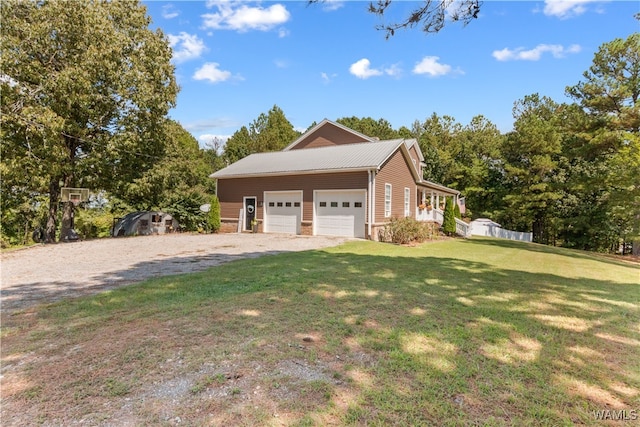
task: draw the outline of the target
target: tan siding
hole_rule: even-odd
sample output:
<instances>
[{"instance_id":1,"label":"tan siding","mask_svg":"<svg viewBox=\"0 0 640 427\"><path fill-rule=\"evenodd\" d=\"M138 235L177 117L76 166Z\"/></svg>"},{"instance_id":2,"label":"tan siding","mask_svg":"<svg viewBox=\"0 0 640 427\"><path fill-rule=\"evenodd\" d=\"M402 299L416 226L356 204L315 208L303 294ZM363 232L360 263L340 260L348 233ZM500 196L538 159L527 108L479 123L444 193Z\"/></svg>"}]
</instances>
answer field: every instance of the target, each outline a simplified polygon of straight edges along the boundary
<instances>
[{"instance_id":1,"label":"tan siding","mask_svg":"<svg viewBox=\"0 0 640 427\"><path fill-rule=\"evenodd\" d=\"M303 190L303 221L313 221L313 191L328 189L367 189L367 172L348 172L341 173L267 177L249 178L219 179L218 184L218 196L221 206L221 218L237 218L240 210L243 206L243 197L257 196L258 206L264 199L264 191L274 191ZM263 219L263 210L260 206L257 210L257 219Z\"/></svg>"},{"instance_id":2,"label":"tan siding","mask_svg":"<svg viewBox=\"0 0 640 427\"><path fill-rule=\"evenodd\" d=\"M345 130L330 124L327 124L318 129L293 147L291 149L318 148L319 147L330 146L363 142L367 142L367 140Z\"/></svg>"},{"instance_id":3,"label":"tan siding","mask_svg":"<svg viewBox=\"0 0 640 427\"><path fill-rule=\"evenodd\" d=\"M417 187L413 176L411 173L409 163L400 150L397 150L386 162L378 173L376 177L375 209L376 213L374 222L384 222L390 219L384 217L385 199L385 184L388 183L392 185L391 217L404 217L404 189L409 187L410 199L409 207L411 211L411 216L415 217Z\"/></svg>"}]
</instances>

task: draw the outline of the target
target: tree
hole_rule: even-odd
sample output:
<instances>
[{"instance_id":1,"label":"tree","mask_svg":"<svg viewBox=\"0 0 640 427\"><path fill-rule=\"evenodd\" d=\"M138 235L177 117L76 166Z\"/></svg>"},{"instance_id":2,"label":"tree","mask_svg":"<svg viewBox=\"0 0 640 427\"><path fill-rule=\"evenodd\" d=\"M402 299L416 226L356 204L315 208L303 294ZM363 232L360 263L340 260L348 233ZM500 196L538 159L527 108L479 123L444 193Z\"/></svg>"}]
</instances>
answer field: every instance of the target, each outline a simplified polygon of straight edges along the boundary
<instances>
[{"instance_id":1,"label":"tree","mask_svg":"<svg viewBox=\"0 0 640 427\"><path fill-rule=\"evenodd\" d=\"M572 231L567 237L574 246L586 249L605 250L617 245L619 239L633 239L635 244L640 246L640 139L638 135L640 131L640 33L635 33L624 39L616 39L601 46L594 56L592 66L583 74L584 80L566 89L567 94L577 101L581 111L574 112L572 119L565 122L572 124L574 136L567 144L568 155L572 160L569 192L576 200L589 201L587 207L577 203L574 209L567 217L568 225Z\"/></svg>"},{"instance_id":2,"label":"tree","mask_svg":"<svg viewBox=\"0 0 640 427\"><path fill-rule=\"evenodd\" d=\"M360 118L354 116L350 117L346 117L337 119L336 122L365 135L371 137L379 138L381 140L388 140L398 138L400 137L399 132L394 130L389 122L382 118L377 121L370 117Z\"/></svg>"},{"instance_id":3,"label":"tree","mask_svg":"<svg viewBox=\"0 0 640 427\"><path fill-rule=\"evenodd\" d=\"M244 126L233 134L226 143L223 156L227 162L232 163L237 161L251 154L255 153L281 150L300 136L300 133L294 129L292 124L286 118L283 111L275 105L267 114L263 113L249 125L249 128Z\"/></svg>"},{"instance_id":4,"label":"tree","mask_svg":"<svg viewBox=\"0 0 640 427\"><path fill-rule=\"evenodd\" d=\"M119 189L114 189L111 194L116 196L132 207L141 210L167 210L174 214L180 223L188 229L195 230L205 219L204 213L200 211L199 207L207 202L210 196L214 191L214 181L208 177L212 170L207 162L205 150L201 150L197 140L178 123L172 120L167 120L162 128L162 133L165 145L164 154L156 163L139 178L127 183L122 183Z\"/></svg>"},{"instance_id":5,"label":"tree","mask_svg":"<svg viewBox=\"0 0 640 427\"><path fill-rule=\"evenodd\" d=\"M3 58L0 82L2 93L1 107L2 155L7 167L2 169L3 179L16 184L15 174L26 174L37 178L2 190L7 198L18 198L27 192L48 193L49 205L46 232L47 242L55 241L60 190L64 186L112 189L139 176L156 162L164 148L158 131L169 109L174 105L177 92L169 45L162 32L149 30L150 19L144 7L136 2L78 1L56 2L29 2L7 0L0 3L0 13L3 18L0 41ZM68 226L74 205L67 203L63 213L63 224ZM60 234L64 237L68 231L65 227Z\"/></svg>"},{"instance_id":6,"label":"tree","mask_svg":"<svg viewBox=\"0 0 640 427\"><path fill-rule=\"evenodd\" d=\"M452 22L461 22L465 25L469 24L472 20L477 18L479 13L482 2L478 0L423 0L420 5L411 11L405 19L389 24L384 24L376 26L377 30L385 31L387 39L395 35L395 31L403 29L414 28L419 25L425 33L438 33L445 25L447 18ZM387 15L393 0L377 0L375 4L373 2L369 3L368 11L381 17ZM310 4L323 2L326 0L309 0Z\"/></svg>"},{"instance_id":7,"label":"tree","mask_svg":"<svg viewBox=\"0 0 640 427\"><path fill-rule=\"evenodd\" d=\"M554 236L554 220L557 216L556 203L562 196L556 184L560 178L558 164L561 150L562 132L557 113L560 106L548 97L541 97L536 93L516 102L513 109L515 121L514 131L508 134L501 149L503 157L507 193L504 198L505 205L501 222L517 230L533 231L533 241L540 243L552 243Z\"/></svg>"},{"instance_id":8,"label":"tree","mask_svg":"<svg viewBox=\"0 0 640 427\"><path fill-rule=\"evenodd\" d=\"M453 148L453 141L454 137L461 129L461 125L455 121L453 117L445 115L441 117L434 113L422 123L414 122L412 130L417 140L424 157L426 165L423 169L423 178L430 181L451 185L451 172L453 169L453 164L456 153Z\"/></svg>"},{"instance_id":9,"label":"tree","mask_svg":"<svg viewBox=\"0 0 640 427\"><path fill-rule=\"evenodd\" d=\"M453 199L450 197L445 197L446 201L445 202L445 206L443 222L442 226L445 234L450 235L456 235L456 227L455 214L453 204Z\"/></svg>"}]
</instances>

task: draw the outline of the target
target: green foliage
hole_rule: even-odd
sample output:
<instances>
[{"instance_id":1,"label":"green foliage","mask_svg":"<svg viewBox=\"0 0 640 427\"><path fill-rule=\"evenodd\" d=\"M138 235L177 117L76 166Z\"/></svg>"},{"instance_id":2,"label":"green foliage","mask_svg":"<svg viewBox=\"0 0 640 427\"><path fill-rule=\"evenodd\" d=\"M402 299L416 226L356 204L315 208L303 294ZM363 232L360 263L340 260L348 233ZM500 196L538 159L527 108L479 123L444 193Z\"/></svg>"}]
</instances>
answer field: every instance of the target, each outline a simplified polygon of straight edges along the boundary
<instances>
[{"instance_id":1,"label":"green foliage","mask_svg":"<svg viewBox=\"0 0 640 427\"><path fill-rule=\"evenodd\" d=\"M508 135L502 147L507 194L504 196L505 208L499 220L508 228L532 230L534 242L550 244L553 240L554 220L557 216L556 203L562 196L559 187L562 177L558 162L562 148L563 132L559 119L560 106L548 97L541 97L536 93L514 103L515 130Z\"/></svg>"},{"instance_id":2,"label":"green foliage","mask_svg":"<svg viewBox=\"0 0 640 427\"><path fill-rule=\"evenodd\" d=\"M435 223L430 223L418 221L411 217L394 218L379 231L379 240L383 242L388 242L398 244L420 243L433 238L437 236L437 229Z\"/></svg>"},{"instance_id":3,"label":"green foliage","mask_svg":"<svg viewBox=\"0 0 640 427\"><path fill-rule=\"evenodd\" d=\"M286 118L283 111L279 107L275 106L266 114L262 113L259 117L250 124L249 128L244 126L233 134L226 143L223 156L227 162L232 163L254 153L274 151L279 151L288 145L301 135L300 133L294 130L293 126Z\"/></svg>"},{"instance_id":4,"label":"green foliage","mask_svg":"<svg viewBox=\"0 0 640 427\"><path fill-rule=\"evenodd\" d=\"M145 7L134 1L99 2L65 1L39 2L7 0L0 3L1 26L0 49L3 54L3 76L9 77L1 79L1 119L3 163L7 166L2 175L12 181L17 174L32 177L7 192L6 197L20 199L29 194L49 194L47 237L49 241L55 240L60 186L69 186L111 190L138 177L152 166L162 152L162 141L158 136L158 127L175 102L177 90L168 42L160 30L152 31Z\"/></svg>"},{"instance_id":5,"label":"green foliage","mask_svg":"<svg viewBox=\"0 0 640 427\"><path fill-rule=\"evenodd\" d=\"M446 197L443 223L442 225L444 233L451 236L456 234L456 225L454 209L453 205L453 201L451 197Z\"/></svg>"},{"instance_id":6,"label":"green foliage","mask_svg":"<svg viewBox=\"0 0 640 427\"><path fill-rule=\"evenodd\" d=\"M97 238L109 237L113 223L114 215L109 212L102 209L76 209L74 220L74 228L82 240Z\"/></svg>"},{"instance_id":7,"label":"green foliage","mask_svg":"<svg viewBox=\"0 0 640 427\"><path fill-rule=\"evenodd\" d=\"M378 119L377 121L370 117L362 118L353 117L346 117L337 119L336 122L341 124L351 129L370 137L376 137L382 140L387 140L399 138L399 132L393 129L391 124L386 119Z\"/></svg>"},{"instance_id":8,"label":"green foliage","mask_svg":"<svg viewBox=\"0 0 640 427\"><path fill-rule=\"evenodd\" d=\"M205 151L200 149L197 140L178 123L172 120L167 120L163 127L165 149L162 158L139 178L123 185L115 194L137 210L167 210L169 205L175 209L180 209L175 206L176 200L182 200L182 194L193 194L183 199L189 200L195 197L201 200L207 199L214 189L214 181L207 176L211 173L211 167L207 162Z\"/></svg>"},{"instance_id":9,"label":"green foliage","mask_svg":"<svg viewBox=\"0 0 640 427\"><path fill-rule=\"evenodd\" d=\"M458 219L461 219L462 217L460 209L460 207L457 203L455 204L454 205L454 217Z\"/></svg>"},{"instance_id":10,"label":"green foliage","mask_svg":"<svg viewBox=\"0 0 640 427\"><path fill-rule=\"evenodd\" d=\"M207 221L207 215L199 208L208 201L203 194L196 190L192 190L173 194L166 202L167 204L165 210L173 215L178 221L182 228L186 231L199 231L205 228Z\"/></svg>"},{"instance_id":11,"label":"green foliage","mask_svg":"<svg viewBox=\"0 0 640 427\"><path fill-rule=\"evenodd\" d=\"M208 216L208 222L209 228L213 233L217 233L221 227L221 215L219 199L215 194L211 198L211 205Z\"/></svg>"}]
</instances>

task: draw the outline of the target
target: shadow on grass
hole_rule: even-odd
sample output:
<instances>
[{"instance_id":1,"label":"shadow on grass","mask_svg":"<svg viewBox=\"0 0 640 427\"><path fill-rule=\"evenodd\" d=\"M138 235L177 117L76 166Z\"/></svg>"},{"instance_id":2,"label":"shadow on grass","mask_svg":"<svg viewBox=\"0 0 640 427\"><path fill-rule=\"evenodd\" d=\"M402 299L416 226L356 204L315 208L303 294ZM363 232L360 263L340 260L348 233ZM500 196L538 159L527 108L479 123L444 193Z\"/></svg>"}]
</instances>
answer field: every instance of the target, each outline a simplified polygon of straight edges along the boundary
<instances>
[{"instance_id":1,"label":"shadow on grass","mask_svg":"<svg viewBox=\"0 0 640 427\"><path fill-rule=\"evenodd\" d=\"M85 323L103 322L104 316L116 316L108 322L160 317L198 326L198 337L190 337L184 328L179 346L183 352L199 352L209 344L213 355L217 342L268 342L269 347L246 347L236 355L239 364L264 356L259 352L271 350L274 360L280 356L277 349L299 334L317 336L322 346L303 357L346 361L338 368L349 384L330 386L332 401L306 407L309 414L334 413L340 424L419 425L526 425L599 424L592 412L600 409L637 410L640 393L639 365L640 331L637 327L640 302L639 284L633 280L635 270L620 268L620 280L615 282L594 277L578 279L557 274L535 273L447 256L456 247L402 248L365 242L330 250L292 253L235 262L193 275L169 277L50 307L45 317L61 324L75 318ZM461 243L476 255L491 246L525 256L530 246L482 240ZM228 315L222 323L219 319L220 310ZM97 330L96 335L109 327L108 323ZM543 251L555 255L555 247ZM557 254L570 257L565 250Z\"/></svg>"}]
</instances>

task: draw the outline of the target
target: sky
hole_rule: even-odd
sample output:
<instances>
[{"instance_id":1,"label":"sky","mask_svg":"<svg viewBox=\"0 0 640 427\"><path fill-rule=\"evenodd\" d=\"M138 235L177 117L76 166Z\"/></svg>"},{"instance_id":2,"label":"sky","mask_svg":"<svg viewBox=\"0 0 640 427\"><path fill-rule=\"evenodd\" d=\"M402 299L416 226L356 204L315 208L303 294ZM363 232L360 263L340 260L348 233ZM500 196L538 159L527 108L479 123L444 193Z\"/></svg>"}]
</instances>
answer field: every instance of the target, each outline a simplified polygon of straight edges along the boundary
<instances>
[{"instance_id":1,"label":"sky","mask_svg":"<svg viewBox=\"0 0 640 427\"><path fill-rule=\"evenodd\" d=\"M367 12L369 1L329 1L309 6L306 1L143 1L152 20L151 28L161 28L172 47L176 76L180 89L176 106L169 113L205 147L216 138L223 142L241 127L250 125L261 114L278 105L296 130L303 131L315 122L353 116L387 120L395 129L425 120L433 114L450 116L463 125L469 124L473 117L482 115L505 133L513 129L513 103L534 92L558 102L572 102L565 94L565 88L579 83L593 62L594 55L602 44L640 32L640 22L633 17L640 9L639 1L552 0L540 1L484 1L477 19L466 26L448 21L438 34L426 34L418 28L399 31L389 39L375 26L399 21L422 2L394 0L383 18Z\"/></svg>"}]
</instances>

